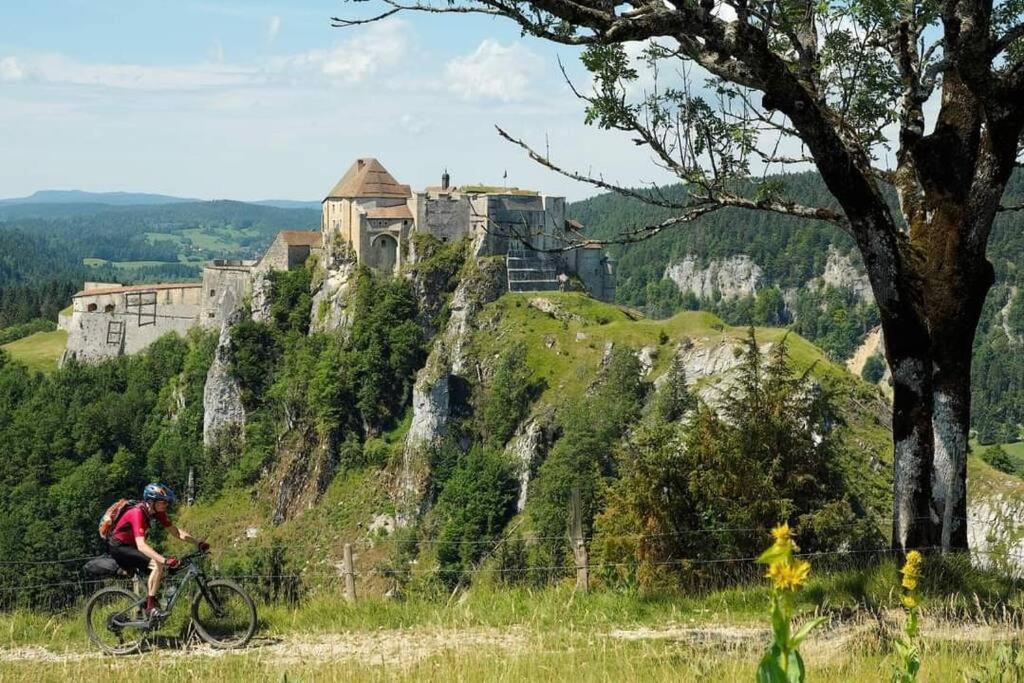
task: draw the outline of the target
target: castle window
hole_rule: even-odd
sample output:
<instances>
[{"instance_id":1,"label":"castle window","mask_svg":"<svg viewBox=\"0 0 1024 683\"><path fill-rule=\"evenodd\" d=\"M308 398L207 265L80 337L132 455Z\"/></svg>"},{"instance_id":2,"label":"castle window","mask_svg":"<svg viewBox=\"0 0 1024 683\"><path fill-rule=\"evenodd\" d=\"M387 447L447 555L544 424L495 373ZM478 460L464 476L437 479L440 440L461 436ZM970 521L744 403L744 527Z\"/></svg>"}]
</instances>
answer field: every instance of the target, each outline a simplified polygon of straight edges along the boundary
<instances>
[{"instance_id":1,"label":"castle window","mask_svg":"<svg viewBox=\"0 0 1024 683\"><path fill-rule=\"evenodd\" d=\"M89 303L87 307L87 311L90 312L95 312L97 309L97 304L95 303Z\"/></svg>"},{"instance_id":2,"label":"castle window","mask_svg":"<svg viewBox=\"0 0 1024 683\"><path fill-rule=\"evenodd\" d=\"M215 289L210 289L209 295L210 297L214 297L215 295Z\"/></svg>"},{"instance_id":3,"label":"castle window","mask_svg":"<svg viewBox=\"0 0 1024 683\"><path fill-rule=\"evenodd\" d=\"M115 305L113 304L107 304L105 307L104 311L107 313L113 313L115 309Z\"/></svg>"},{"instance_id":4,"label":"castle window","mask_svg":"<svg viewBox=\"0 0 1024 683\"><path fill-rule=\"evenodd\" d=\"M215 312L208 312L208 318L214 318L215 316Z\"/></svg>"}]
</instances>

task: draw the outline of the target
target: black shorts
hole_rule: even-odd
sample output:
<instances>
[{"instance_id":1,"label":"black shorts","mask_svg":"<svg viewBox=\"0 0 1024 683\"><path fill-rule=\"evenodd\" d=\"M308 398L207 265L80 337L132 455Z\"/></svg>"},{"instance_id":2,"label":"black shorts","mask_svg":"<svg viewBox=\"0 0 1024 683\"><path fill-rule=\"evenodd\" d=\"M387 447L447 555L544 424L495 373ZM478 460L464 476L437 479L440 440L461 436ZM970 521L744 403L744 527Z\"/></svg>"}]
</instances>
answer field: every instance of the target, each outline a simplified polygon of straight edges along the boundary
<instances>
[{"instance_id":1,"label":"black shorts","mask_svg":"<svg viewBox=\"0 0 1024 683\"><path fill-rule=\"evenodd\" d=\"M141 573L148 572L151 560L133 545L123 545L116 541L112 541L109 545L109 553L121 568L130 573L137 571Z\"/></svg>"}]
</instances>

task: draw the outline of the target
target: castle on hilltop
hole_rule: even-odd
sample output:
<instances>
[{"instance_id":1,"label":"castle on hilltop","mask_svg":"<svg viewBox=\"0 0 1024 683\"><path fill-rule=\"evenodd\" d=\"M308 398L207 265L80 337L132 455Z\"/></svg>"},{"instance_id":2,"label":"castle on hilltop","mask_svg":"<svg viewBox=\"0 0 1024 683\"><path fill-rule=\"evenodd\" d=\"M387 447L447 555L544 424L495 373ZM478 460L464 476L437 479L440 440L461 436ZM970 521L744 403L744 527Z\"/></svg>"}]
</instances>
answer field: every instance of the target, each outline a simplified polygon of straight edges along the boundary
<instances>
[{"instance_id":1,"label":"castle on hilltop","mask_svg":"<svg viewBox=\"0 0 1024 683\"><path fill-rule=\"evenodd\" d=\"M563 252L566 246L581 243L579 223L565 218L565 199L516 188L481 186L452 187L446 170L439 185L416 192L398 182L375 158L357 159L322 201L321 231L281 231L259 260L215 260L205 264L201 282L133 285L88 282L74 297L70 313L62 313L58 326L68 332L68 342L60 363L72 358L86 361L139 352L170 330L183 335L195 325L219 330L248 298L255 311L268 295L267 273L295 269L314 255L328 269L353 260L383 273L399 273L402 267L415 261L413 233L428 234L443 242L470 237L477 257L496 256L506 259L509 292L562 290L574 275L594 298L613 301L615 289L613 263L600 248L589 244Z\"/></svg>"},{"instance_id":2,"label":"castle on hilltop","mask_svg":"<svg viewBox=\"0 0 1024 683\"><path fill-rule=\"evenodd\" d=\"M353 254L358 262L384 272L396 272L412 257L411 233L427 233L443 241L472 237L477 245L476 256L508 256L510 291L558 290L561 276L577 276L593 297L608 301L614 300L614 266L600 247L585 246L559 253L566 246L579 243L580 224L566 219L566 198L512 188L478 186L452 187L447 170L441 175L441 184L413 193L408 185L401 184L374 158L358 158L323 200L321 226L324 252L330 260L342 259L346 252Z\"/></svg>"}]
</instances>

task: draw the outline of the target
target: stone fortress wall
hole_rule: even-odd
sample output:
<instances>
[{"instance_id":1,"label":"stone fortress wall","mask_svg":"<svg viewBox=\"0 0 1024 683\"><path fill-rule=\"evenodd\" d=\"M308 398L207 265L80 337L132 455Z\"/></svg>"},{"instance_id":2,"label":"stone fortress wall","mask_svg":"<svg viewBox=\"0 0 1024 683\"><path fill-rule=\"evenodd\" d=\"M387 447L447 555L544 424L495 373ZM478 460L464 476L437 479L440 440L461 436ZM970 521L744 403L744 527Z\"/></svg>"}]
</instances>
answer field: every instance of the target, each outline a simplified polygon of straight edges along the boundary
<instances>
[{"instance_id":1,"label":"stone fortress wall","mask_svg":"<svg viewBox=\"0 0 1024 683\"><path fill-rule=\"evenodd\" d=\"M74 295L71 315L67 321L68 341L61 359L61 364L71 359L88 362L141 351L168 332L176 332L184 336L199 318L201 303L201 285L197 283L176 283L132 286L104 286L88 288Z\"/></svg>"}]
</instances>

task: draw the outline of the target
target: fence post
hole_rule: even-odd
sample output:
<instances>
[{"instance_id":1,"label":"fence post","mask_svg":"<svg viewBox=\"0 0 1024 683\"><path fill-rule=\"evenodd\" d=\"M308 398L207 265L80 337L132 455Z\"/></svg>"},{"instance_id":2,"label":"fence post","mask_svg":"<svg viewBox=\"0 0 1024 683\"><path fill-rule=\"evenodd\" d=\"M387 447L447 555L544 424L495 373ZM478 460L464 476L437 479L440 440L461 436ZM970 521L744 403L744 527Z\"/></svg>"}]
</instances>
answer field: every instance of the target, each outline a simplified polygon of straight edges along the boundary
<instances>
[{"instance_id":1,"label":"fence post","mask_svg":"<svg viewBox=\"0 0 1024 683\"><path fill-rule=\"evenodd\" d=\"M345 583L345 598L347 602L354 603L356 599L355 586L355 577L353 567L353 561L351 543L345 543L343 549L343 572Z\"/></svg>"},{"instance_id":2,"label":"fence post","mask_svg":"<svg viewBox=\"0 0 1024 683\"><path fill-rule=\"evenodd\" d=\"M588 592L589 576L589 562L588 553L583 539L582 522L582 514L579 488L573 488L570 501L569 536L570 542L573 552L576 571L576 589L584 593Z\"/></svg>"}]
</instances>

